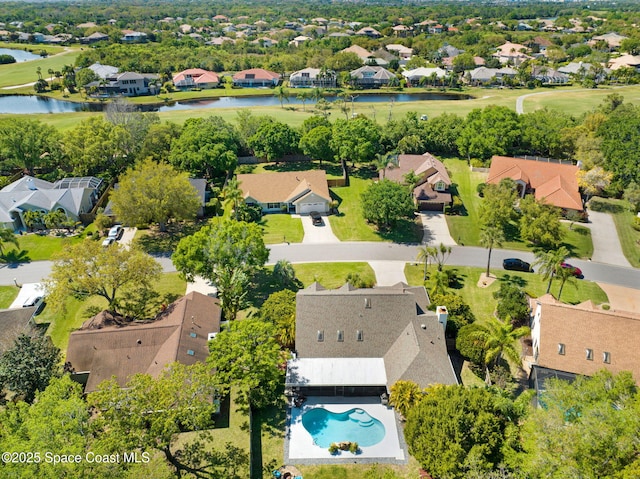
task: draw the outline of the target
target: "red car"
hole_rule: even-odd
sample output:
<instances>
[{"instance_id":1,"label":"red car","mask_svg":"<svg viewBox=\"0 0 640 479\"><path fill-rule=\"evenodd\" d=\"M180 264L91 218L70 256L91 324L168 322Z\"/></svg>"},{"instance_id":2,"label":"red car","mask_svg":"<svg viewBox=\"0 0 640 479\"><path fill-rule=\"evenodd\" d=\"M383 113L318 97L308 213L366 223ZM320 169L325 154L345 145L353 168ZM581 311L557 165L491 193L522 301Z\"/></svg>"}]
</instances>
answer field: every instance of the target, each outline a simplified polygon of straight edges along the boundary
<instances>
[{"instance_id":1,"label":"red car","mask_svg":"<svg viewBox=\"0 0 640 479\"><path fill-rule=\"evenodd\" d=\"M572 265L568 263L563 262L561 265L562 268L570 269L572 272L573 276L578 277L583 277L581 269Z\"/></svg>"}]
</instances>

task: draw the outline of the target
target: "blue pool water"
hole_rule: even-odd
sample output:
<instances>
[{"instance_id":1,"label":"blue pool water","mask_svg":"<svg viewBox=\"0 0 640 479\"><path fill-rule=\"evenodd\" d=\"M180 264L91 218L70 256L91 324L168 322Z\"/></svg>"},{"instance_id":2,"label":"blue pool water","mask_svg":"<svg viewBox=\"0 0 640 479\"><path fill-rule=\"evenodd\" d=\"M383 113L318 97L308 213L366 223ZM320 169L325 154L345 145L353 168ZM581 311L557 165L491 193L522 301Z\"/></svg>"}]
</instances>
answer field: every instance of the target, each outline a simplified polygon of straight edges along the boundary
<instances>
[{"instance_id":1,"label":"blue pool water","mask_svg":"<svg viewBox=\"0 0 640 479\"><path fill-rule=\"evenodd\" d=\"M302 424L314 439L315 444L323 448L328 448L330 444L344 441L357 442L360 447L372 446L382 441L385 435L385 427L379 420L371 416L361 408L354 408L344 412L338 413L331 412L321 407L317 407L305 412L302 417Z\"/></svg>"}]
</instances>

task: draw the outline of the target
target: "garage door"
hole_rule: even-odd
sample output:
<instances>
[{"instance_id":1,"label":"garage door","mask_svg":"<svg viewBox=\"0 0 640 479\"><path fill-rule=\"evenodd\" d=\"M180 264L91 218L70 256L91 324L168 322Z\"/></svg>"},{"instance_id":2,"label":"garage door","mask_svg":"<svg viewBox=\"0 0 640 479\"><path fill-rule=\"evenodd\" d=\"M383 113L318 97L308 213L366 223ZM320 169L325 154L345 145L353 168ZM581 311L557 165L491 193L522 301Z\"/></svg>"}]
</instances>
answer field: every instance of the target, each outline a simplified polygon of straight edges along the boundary
<instances>
[{"instance_id":1,"label":"garage door","mask_svg":"<svg viewBox=\"0 0 640 479\"><path fill-rule=\"evenodd\" d=\"M324 212L325 212L325 203L321 202L317 203L304 203L300 204L300 208L299 213L302 214L307 214L313 211Z\"/></svg>"}]
</instances>

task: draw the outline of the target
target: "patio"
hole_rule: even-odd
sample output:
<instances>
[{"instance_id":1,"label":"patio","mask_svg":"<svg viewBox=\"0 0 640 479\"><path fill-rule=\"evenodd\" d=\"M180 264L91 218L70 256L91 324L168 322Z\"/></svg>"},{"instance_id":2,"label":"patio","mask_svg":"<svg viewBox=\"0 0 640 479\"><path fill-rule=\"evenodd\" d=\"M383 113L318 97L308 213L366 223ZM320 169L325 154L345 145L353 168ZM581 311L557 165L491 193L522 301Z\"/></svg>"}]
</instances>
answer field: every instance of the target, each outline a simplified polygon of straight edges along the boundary
<instances>
[{"instance_id":1,"label":"patio","mask_svg":"<svg viewBox=\"0 0 640 479\"><path fill-rule=\"evenodd\" d=\"M306 402L300 407L293 407L289 409L287 416L287 430L285 438L285 463L302 464L382 463L406 464L408 455L406 449L398 417L393 409L380 403L380 397L331 397L317 396L307 398ZM371 416L379 420L385 426L385 435L381 442L367 447L361 447L359 453L355 454L345 451L335 455L330 454L327 448L323 448L314 444L314 439L302 424L302 417L304 413L316 407L323 407L329 411L339 413L354 408L360 408L364 410Z\"/></svg>"}]
</instances>

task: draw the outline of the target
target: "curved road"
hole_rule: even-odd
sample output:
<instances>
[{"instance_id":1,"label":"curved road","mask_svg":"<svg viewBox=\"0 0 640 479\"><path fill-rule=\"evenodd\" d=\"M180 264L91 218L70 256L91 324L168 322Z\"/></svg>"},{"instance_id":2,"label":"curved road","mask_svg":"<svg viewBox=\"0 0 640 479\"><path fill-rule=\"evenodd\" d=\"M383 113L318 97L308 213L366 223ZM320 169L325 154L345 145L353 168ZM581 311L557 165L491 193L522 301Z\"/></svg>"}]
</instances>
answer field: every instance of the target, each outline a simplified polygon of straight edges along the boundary
<instances>
[{"instance_id":1,"label":"curved road","mask_svg":"<svg viewBox=\"0 0 640 479\"><path fill-rule=\"evenodd\" d=\"M405 245L389 243L345 242L332 244L306 244L298 243L289 245L285 244L271 245L269 263L272 264L281 259L287 259L293 263L371 261L392 261L415 262L419 245ZM640 289L640 269L629 268L571 258L570 263L582 269L585 279L632 288ZM52 262L47 260L15 265L3 265L0 269L0 285L13 285L15 279L18 284L40 282L50 274ZM487 250L479 247L454 246L447 264L458 266L486 267ZM502 260L511 257L517 257L533 263L534 255L528 252L495 249L492 254L492 268L501 268ZM165 272L176 272L169 256L157 257Z\"/></svg>"}]
</instances>

